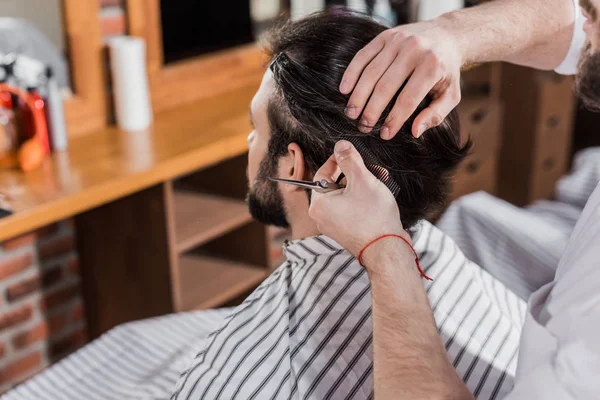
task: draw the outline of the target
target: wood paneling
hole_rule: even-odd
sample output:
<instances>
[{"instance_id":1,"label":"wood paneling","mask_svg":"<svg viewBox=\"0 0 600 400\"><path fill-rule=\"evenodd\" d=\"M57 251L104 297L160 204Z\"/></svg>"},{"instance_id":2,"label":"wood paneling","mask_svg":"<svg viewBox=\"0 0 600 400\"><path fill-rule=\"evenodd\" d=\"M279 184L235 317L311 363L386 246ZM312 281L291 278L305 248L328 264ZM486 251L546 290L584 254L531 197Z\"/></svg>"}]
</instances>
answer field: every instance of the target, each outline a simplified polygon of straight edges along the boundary
<instances>
[{"instance_id":1,"label":"wood paneling","mask_svg":"<svg viewBox=\"0 0 600 400\"><path fill-rule=\"evenodd\" d=\"M168 180L218 163L224 160L244 154L247 150L246 136L252 130L248 115L248 108L252 97L257 89L255 85L156 115L154 126L146 132L127 133L113 127L73 139L67 152L53 154L38 170L25 174L16 170L0 170L0 192L9 196L9 202L15 212L12 216L0 219L0 241L16 236ZM237 173L242 183L245 165ZM245 184L234 190L240 194L246 188Z\"/></svg>"},{"instance_id":2,"label":"wood paneling","mask_svg":"<svg viewBox=\"0 0 600 400\"><path fill-rule=\"evenodd\" d=\"M100 5L99 1L63 0L65 30L67 41L71 71L71 78L74 88L75 96L68 99L65 104L65 111L69 136L73 138L106 126L107 121L106 98L106 84L103 77L103 67L101 25L99 20L100 10Z\"/></svg>"},{"instance_id":3,"label":"wood paneling","mask_svg":"<svg viewBox=\"0 0 600 400\"><path fill-rule=\"evenodd\" d=\"M265 269L269 267L269 250L267 230L264 224L256 222L251 222L206 244L198 249L199 254L226 259L233 261L264 267Z\"/></svg>"},{"instance_id":4,"label":"wood paneling","mask_svg":"<svg viewBox=\"0 0 600 400\"><path fill-rule=\"evenodd\" d=\"M488 157L477 157L472 159L468 159L459 167L453 180L452 189L450 198L455 199L464 195L477 191L482 190L494 195L497 190L497 179L498 158L495 154Z\"/></svg>"},{"instance_id":5,"label":"wood paneling","mask_svg":"<svg viewBox=\"0 0 600 400\"><path fill-rule=\"evenodd\" d=\"M181 308L177 311L185 311L218 307L227 302L252 289L265 279L269 271L262 267L253 266L218 258L206 257L194 255L185 255L179 260L180 276L180 282Z\"/></svg>"},{"instance_id":6,"label":"wood paneling","mask_svg":"<svg viewBox=\"0 0 600 400\"><path fill-rule=\"evenodd\" d=\"M136 319L151 317L168 313L173 310L170 265L164 195L163 185L158 185L78 215L75 219L76 223L84 299L90 337L94 338L116 325Z\"/></svg>"},{"instance_id":7,"label":"wood paneling","mask_svg":"<svg viewBox=\"0 0 600 400\"><path fill-rule=\"evenodd\" d=\"M469 83L464 87L470 94L465 96L457 108L460 119L461 131L461 138L464 143L469 138L474 142L470 153L457 170L453 178L449 200L451 201L459 197L476 191L483 190L491 194L496 194L497 188L499 154L502 137L503 108L502 103L498 98L499 77L497 64L478 67L465 73L465 80Z\"/></svg>"},{"instance_id":8,"label":"wood paneling","mask_svg":"<svg viewBox=\"0 0 600 400\"><path fill-rule=\"evenodd\" d=\"M189 250L215 237L228 232L252 220L245 202L213 195L201 194L188 191L175 191L174 196L176 239L177 251L182 252Z\"/></svg>"},{"instance_id":9,"label":"wood paneling","mask_svg":"<svg viewBox=\"0 0 600 400\"><path fill-rule=\"evenodd\" d=\"M215 193L224 196L241 200L245 200L248 187L246 172L248 161L247 152L237 157L228 160L212 168L208 168L194 173L177 181L177 187L183 190L192 190L204 192Z\"/></svg>"},{"instance_id":10,"label":"wood paneling","mask_svg":"<svg viewBox=\"0 0 600 400\"><path fill-rule=\"evenodd\" d=\"M572 128L575 102L572 90L572 79L550 72L536 71L528 68L505 64L503 68L502 98L505 108L505 113L502 149L500 155L499 197L520 206L528 204L537 199L553 197L556 181L568 171L573 130Z\"/></svg>"},{"instance_id":11,"label":"wood paneling","mask_svg":"<svg viewBox=\"0 0 600 400\"><path fill-rule=\"evenodd\" d=\"M173 108L194 101L207 98L243 87L250 84L259 84L264 72L267 60L265 54L255 45L244 46L168 65L164 65L162 42L162 36L159 0L127 0L127 15L130 34L145 39L147 46L147 62L152 102L155 112Z\"/></svg>"}]
</instances>

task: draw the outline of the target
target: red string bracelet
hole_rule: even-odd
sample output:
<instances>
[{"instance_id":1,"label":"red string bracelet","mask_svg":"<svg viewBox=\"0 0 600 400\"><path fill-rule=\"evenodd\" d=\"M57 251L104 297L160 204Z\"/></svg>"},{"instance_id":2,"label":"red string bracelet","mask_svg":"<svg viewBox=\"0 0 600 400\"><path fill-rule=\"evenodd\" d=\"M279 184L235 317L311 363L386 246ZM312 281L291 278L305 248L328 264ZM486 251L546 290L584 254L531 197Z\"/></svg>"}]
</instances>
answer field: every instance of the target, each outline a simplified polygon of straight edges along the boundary
<instances>
[{"instance_id":1,"label":"red string bracelet","mask_svg":"<svg viewBox=\"0 0 600 400\"><path fill-rule=\"evenodd\" d=\"M358 258L359 263L364 267L364 265L362 262L362 256L365 250L370 246L379 240L389 237L395 237L400 239L406 243L411 249L415 256L415 262L418 270L422 276L425 280L433 281L433 279L427 276L421 267L419 258L415 250L411 244L405 238L400 235L396 234L384 234L374 239L365 245L359 253Z\"/></svg>"}]
</instances>

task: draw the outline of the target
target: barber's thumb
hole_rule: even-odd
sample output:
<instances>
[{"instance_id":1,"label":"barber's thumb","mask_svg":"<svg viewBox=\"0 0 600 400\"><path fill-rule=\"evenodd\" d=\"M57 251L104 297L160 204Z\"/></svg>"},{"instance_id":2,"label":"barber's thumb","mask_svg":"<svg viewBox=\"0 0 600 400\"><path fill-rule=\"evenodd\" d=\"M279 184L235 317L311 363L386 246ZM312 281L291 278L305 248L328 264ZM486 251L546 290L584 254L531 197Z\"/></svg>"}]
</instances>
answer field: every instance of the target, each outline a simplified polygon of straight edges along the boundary
<instances>
[{"instance_id":1,"label":"barber's thumb","mask_svg":"<svg viewBox=\"0 0 600 400\"><path fill-rule=\"evenodd\" d=\"M360 154L352 144L350 141L342 140L336 143L334 151L336 162L343 173L348 177L360 175L366 168Z\"/></svg>"}]
</instances>

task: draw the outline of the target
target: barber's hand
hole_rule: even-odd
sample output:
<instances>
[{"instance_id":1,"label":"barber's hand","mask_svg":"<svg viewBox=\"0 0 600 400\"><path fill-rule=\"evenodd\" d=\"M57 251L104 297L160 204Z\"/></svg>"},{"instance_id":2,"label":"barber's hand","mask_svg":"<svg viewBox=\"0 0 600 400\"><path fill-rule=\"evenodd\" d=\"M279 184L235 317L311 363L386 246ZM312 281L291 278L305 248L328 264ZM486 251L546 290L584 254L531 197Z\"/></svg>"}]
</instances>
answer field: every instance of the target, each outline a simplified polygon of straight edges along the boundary
<instances>
[{"instance_id":1,"label":"barber's hand","mask_svg":"<svg viewBox=\"0 0 600 400\"><path fill-rule=\"evenodd\" d=\"M334 154L317 172L313 180L325 179L329 181L335 181L341 170L345 174L346 180L346 189L328 193L318 193L313 191L309 213L310 217L316 222L320 232L335 240L356 257L362 248L372 240L384 234L399 234L410 241L410 237L403 229L397 204L390 190L367 169L359 153L349 141L341 141L336 144Z\"/></svg>"},{"instance_id":2,"label":"barber's hand","mask_svg":"<svg viewBox=\"0 0 600 400\"><path fill-rule=\"evenodd\" d=\"M414 122L411 133L418 138L425 130L439 125L460 101L460 71L462 60L458 46L449 32L440 26L434 20L401 26L387 30L379 35L356 55L345 73L340 86L340 91L345 94L352 93L347 106L347 115L354 119L359 117L362 111L361 125L372 126L378 121L382 113L400 87L408 80L386 121L381 133L382 139L390 139L396 134L426 96L431 93L434 99L430 106L421 112Z\"/></svg>"}]
</instances>

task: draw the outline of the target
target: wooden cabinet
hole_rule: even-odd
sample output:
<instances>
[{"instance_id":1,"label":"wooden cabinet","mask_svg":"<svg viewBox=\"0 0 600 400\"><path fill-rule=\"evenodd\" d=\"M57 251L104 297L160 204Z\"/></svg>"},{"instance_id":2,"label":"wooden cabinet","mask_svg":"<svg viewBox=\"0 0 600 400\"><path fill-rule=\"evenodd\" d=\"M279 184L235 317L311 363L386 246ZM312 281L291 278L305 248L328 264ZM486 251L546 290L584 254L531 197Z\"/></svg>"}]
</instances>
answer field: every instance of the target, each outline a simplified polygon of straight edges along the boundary
<instances>
[{"instance_id":1,"label":"wooden cabinet","mask_svg":"<svg viewBox=\"0 0 600 400\"><path fill-rule=\"evenodd\" d=\"M459 105L458 110L461 122L461 136L464 142L469 138L474 142L471 153L459 167L453 179L451 198L455 199L466 194L481 190L494 194L497 192L497 177L503 110L501 102L497 98L479 97L468 98Z\"/></svg>"},{"instance_id":2,"label":"wooden cabinet","mask_svg":"<svg viewBox=\"0 0 600 400\"><path fill-rule=\"evenodd\" d=\"M473 142L472 152L457 170L453 182L450 200L478 190L484 190L516 205L522 206L541 198L552 198L557 180L569 169L573 130L574 96L572 92L572 79L552 72L538 71L528 68L496 63L479 66L463 73L462 82L463 99L457 108L461 122L461 136L464 141L469 136Z\"/></svg>"},{"instance_id":3,"label":"wooden cabinet","mask_svg":"<svg viewBox=\"0 0 600 400\"><path fill-rule=\"evenodd\" d=\"M173 312L187 311L221 306L250 292L271 273L266 228L251 219L244 197L247 189L245 174L247 159L245 154L224 161L181 178L171 180L76 216L77 231L83 278L83 289L89 320L89 332L93 338L122 322Z\"/></svg>"},{"instance_id":4,"label":"wooden cabinet","mask_svg":"<svg viewBox=\"0 0 600 400\"><path fill-rule=\"evenodd\" d=\"M503 103L500 98L501 69L499 64L486 64L463 73L462 82L463 99L457 108L461 128L460 135L463 143L470 138L473 143L472 151L459 167L453 177L449 201L476 191L483 190L493 194L497 194L498 184L497 178L498 172L499 154L502 138L502 125L504 113Z\"/></svg>"},{"instance_id":5,"label":"wooden cabinet","mask_svg":"<svg viewBox=\"0 0 600 400\"><path fill-rule=\"evenodd\" d=\"M556 182L569 168L572 138L575 101L572 91L572 78L559 75L553 72L536 71L528 68L505 64L503 67L502 92L506 116L504 122L502 150L500 154L499 187L499 196L517 205L526 205L539 198L549 198L553 196Z\"/></svg>"}]
</instances>

